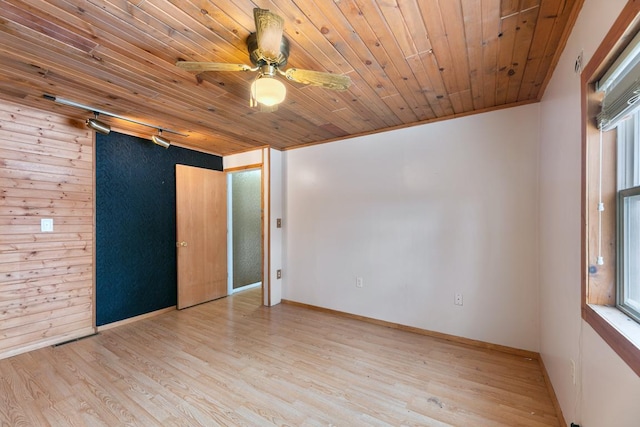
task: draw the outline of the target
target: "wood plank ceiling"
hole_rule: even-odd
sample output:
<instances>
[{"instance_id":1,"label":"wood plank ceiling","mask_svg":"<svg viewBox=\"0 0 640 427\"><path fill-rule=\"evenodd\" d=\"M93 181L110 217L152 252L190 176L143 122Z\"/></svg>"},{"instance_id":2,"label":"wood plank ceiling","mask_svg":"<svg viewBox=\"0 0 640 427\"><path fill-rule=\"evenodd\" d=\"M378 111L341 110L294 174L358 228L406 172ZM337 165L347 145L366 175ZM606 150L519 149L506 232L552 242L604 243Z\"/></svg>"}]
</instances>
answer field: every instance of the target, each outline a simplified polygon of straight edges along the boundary
<instances>
[{"instance_id":1,"label":"wood plank ceiling","mask_svg":"<svg viewBox=\"0 0 640 427\"><path fill-rule=\"evenodd\" d=\"M84 121L92 112L55 103L42 97L49 94L136 120L186 133L186 137L167 133L163 135L182 146L224 155L266 145L284 149L474 113L539 101L573 24L583 0L263 0L0 0L0 98L53 111ZM207 72L195 75L175 67L176 60L249 63L245 40L254 30L253 7L267 8L285 18L285 34L291 44L288 66L348 75L353 83L348 91L340 92L287 82L287 98L275 112L264 113L249 107L249 87L255 73ZM149 137L156 131L102 115L99 119L126 133Z\"/></svg>"}]
</instances>

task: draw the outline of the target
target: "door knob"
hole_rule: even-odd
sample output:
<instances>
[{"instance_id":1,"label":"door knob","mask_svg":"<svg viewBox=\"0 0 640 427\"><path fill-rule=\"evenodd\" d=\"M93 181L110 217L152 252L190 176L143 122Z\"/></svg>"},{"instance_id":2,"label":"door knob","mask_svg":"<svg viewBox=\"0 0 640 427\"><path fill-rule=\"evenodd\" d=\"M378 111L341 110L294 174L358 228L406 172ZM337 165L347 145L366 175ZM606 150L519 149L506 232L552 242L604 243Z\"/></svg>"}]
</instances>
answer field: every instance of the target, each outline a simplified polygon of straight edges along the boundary
<instances>
[{"instance_id":1,"label":"door knob","mask_svg":"<svg viewBox=\"0 0 640 427\"><path fill-rule=\"evenodd\" d=\"M176 242L176 246L179 247L187 247L187 242L183 241L181 242Z\"/></svg>"}]
</instances>

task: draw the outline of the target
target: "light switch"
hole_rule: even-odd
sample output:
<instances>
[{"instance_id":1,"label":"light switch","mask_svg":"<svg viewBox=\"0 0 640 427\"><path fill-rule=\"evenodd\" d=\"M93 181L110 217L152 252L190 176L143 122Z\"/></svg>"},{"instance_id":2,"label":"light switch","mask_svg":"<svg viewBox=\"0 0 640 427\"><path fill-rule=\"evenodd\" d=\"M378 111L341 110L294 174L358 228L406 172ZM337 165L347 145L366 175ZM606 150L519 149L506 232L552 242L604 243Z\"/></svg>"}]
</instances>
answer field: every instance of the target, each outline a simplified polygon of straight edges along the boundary
<instances>
[{"instance_id":1,"label":"light switch","mask_svg":"<svg viewBox=\"0 0 640 427\"><path fill-rule=\"evenodd\" d=\"M53 219L50 219L45 218L41 219L41 232L53 232Z\"/></svg>"}]
</instances>

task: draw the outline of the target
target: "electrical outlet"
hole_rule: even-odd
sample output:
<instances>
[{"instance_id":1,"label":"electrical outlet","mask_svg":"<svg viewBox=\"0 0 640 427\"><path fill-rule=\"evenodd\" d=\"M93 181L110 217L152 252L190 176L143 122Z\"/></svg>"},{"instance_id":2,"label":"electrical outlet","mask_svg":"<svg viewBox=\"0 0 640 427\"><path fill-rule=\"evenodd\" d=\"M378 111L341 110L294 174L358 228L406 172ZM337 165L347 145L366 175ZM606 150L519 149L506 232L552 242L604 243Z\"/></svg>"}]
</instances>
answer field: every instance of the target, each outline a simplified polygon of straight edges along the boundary
<instances>
[{"instance_id":1,"label":"electrical outlet","mask_svg":"<svg viewBox=\"0 0 640 427\"><path fill-rule=\"evenodd\" d=\"M53 219L49 219L43 218L41 220L41 232L52 232L54 231L53 224Z\"/></svg>"},{"instance_id":2,"label":"electrical outlet","mask_svg":"<svg viewBox=\"0 0 640 427\"><path fill-rule=\"evenodd\" d=\"M361 277L357 277L356 280L356 287L359 288L363 288L363 278Z\"/></svg>"},{"instance_id":3,"label":"electrical outlet","mask_svg":"<svg viewBox=\"0 0 640 427\"><path fill-rule=\"evenodd\" d=\"M282 277L282 270L280 269L278 269L276 273L277 279L281 279Z\"/></svg>"},{"instance_id":4,"label":"electrical outlet","mask_svg":"<svg viewBox=\"0 0 640 427\"><path fill-rule=\"evenodd\" d=\"M454 304L460 306L464 305L463 304L463 294L460 292L456 292L455 295L454 300Z\"/></svg>"}]
</instances>

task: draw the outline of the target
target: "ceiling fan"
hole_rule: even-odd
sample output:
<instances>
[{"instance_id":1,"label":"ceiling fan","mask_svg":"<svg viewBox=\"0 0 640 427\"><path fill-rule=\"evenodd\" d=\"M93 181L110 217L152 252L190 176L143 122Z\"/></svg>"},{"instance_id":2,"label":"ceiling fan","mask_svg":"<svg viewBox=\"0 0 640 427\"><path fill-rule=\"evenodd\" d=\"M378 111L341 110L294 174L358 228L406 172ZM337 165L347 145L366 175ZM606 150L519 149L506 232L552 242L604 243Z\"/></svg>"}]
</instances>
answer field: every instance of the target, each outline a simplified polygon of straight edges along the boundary
<instances>
[{"instance_id":1,"label":"ceiling fan","mask_svg":"<svg viewBox=\"0 0 640 427\"><path fill-rule=\"evenodd\" d=\"M175 65L184 70L200 72L209 71L250 71L258 73L251 87L250 103L251 107L260 106L263 111L274 111L279 103L283 101L286 94L286 89L283 83L275 78L277 74L283 75L288 80L304 84L335 90L347 90L351 83L351 79L347 76L294 68L282 69L287 63L289 52L289 41L283 34L284 19L278 15L265 9L253 8L256 29L255 33L250 34L246 41L250 60L253 65L209 62L178 61Z\"/></svg>"}]
</instances>

